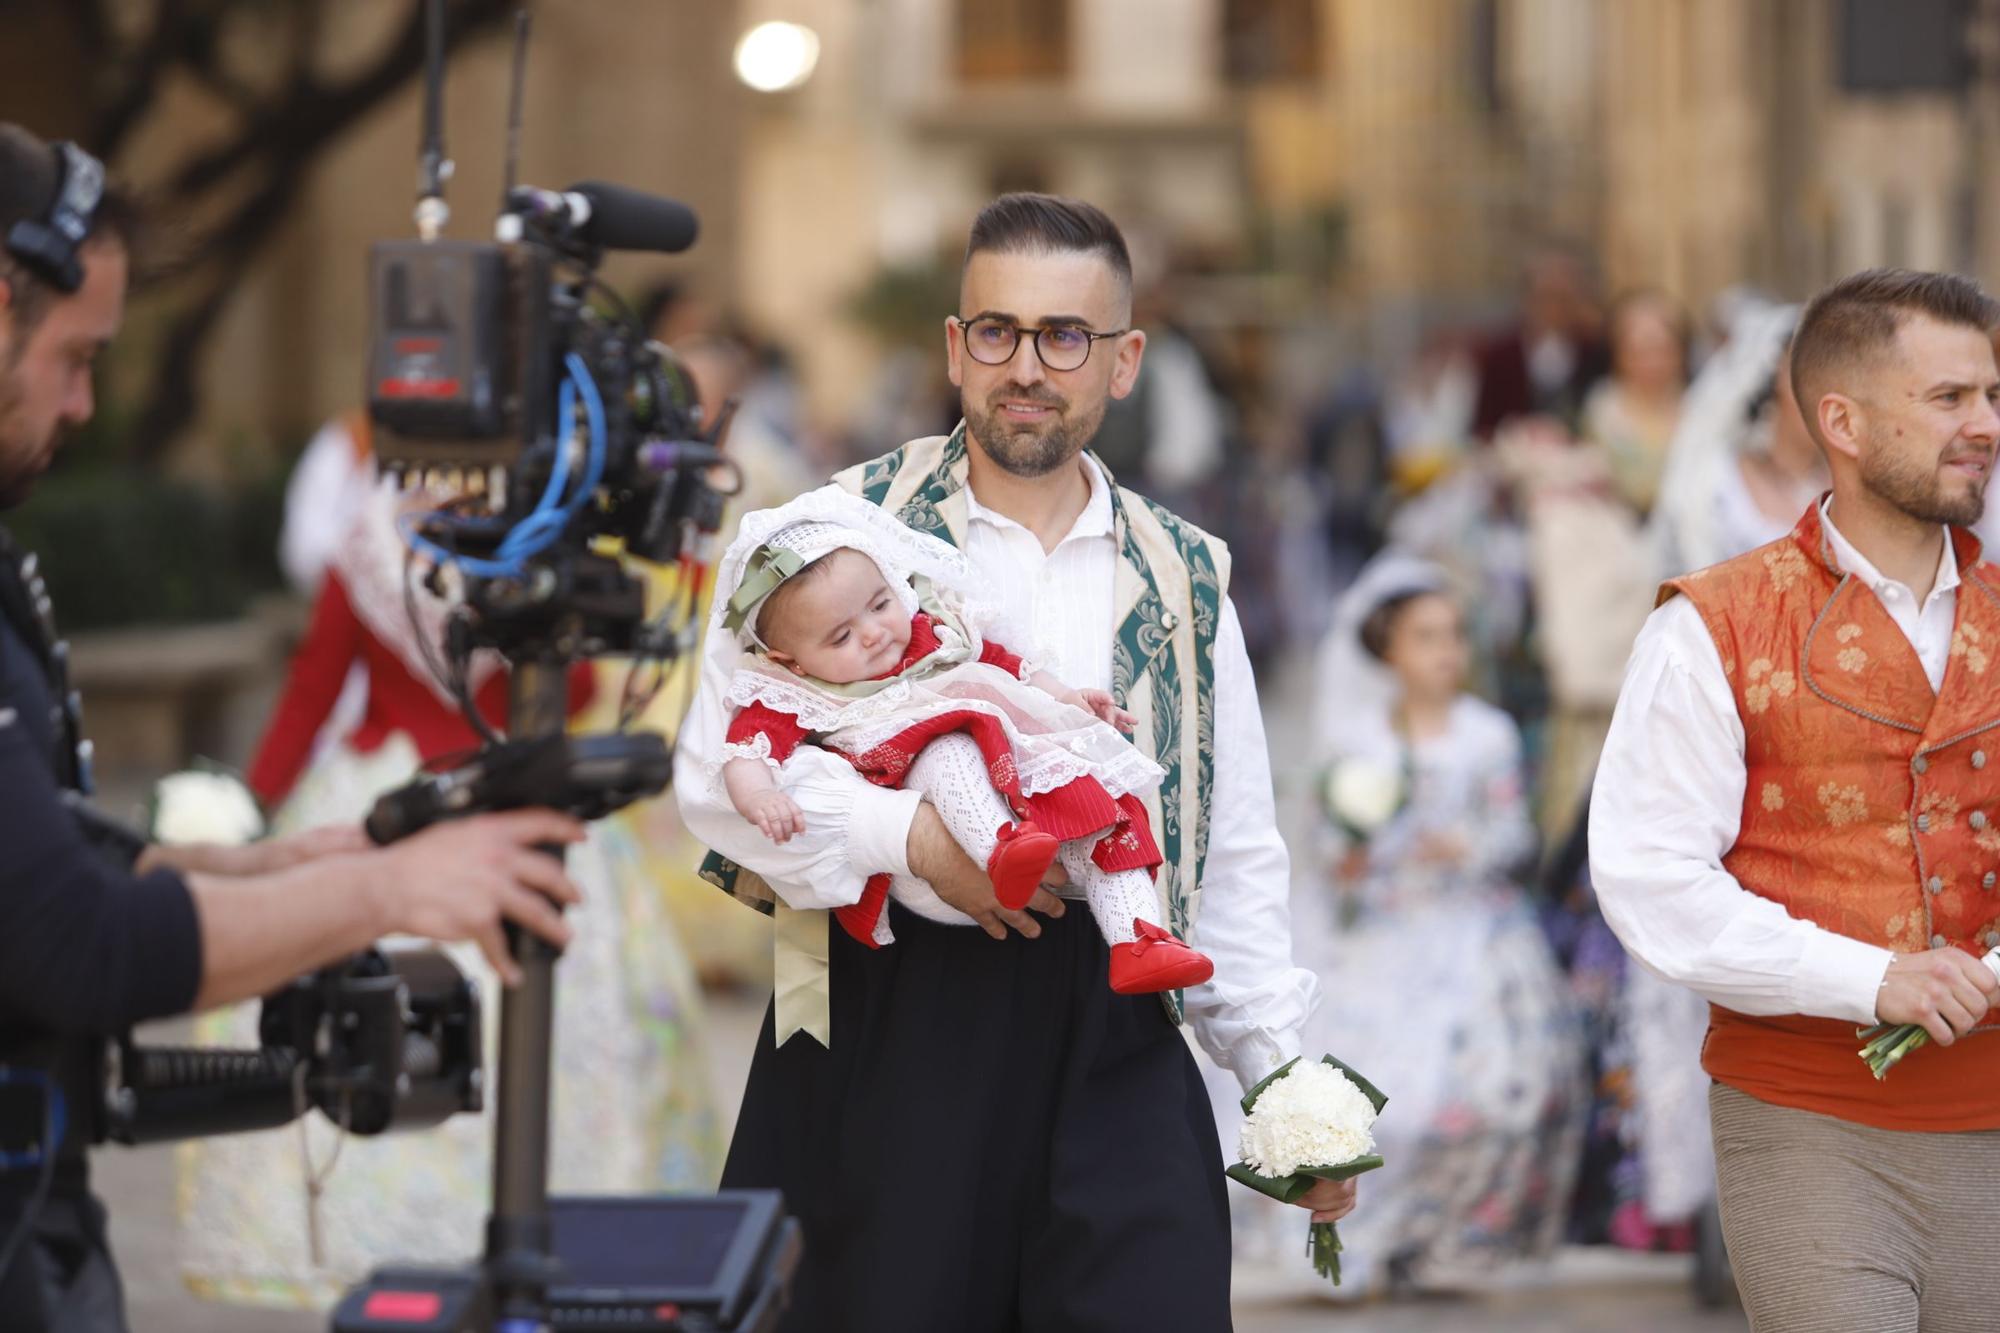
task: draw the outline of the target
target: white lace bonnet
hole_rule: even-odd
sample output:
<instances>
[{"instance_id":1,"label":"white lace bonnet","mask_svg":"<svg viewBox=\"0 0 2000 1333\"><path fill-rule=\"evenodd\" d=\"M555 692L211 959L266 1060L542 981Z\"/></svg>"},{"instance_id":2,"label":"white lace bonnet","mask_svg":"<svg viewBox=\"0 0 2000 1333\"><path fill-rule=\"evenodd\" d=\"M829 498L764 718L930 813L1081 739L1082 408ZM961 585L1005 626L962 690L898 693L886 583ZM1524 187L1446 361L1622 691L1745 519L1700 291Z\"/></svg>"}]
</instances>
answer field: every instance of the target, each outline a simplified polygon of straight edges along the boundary
<instances>
[{"instance_id":1,"label":"white lace bonnet","mask_svg":"<svg viewBox=\"0 0 2000 1333\"><path fill-rule=\"evenodd\" d=\"M1387 734L1387 721L1401 694L1394 672L1365 646L1361 631L1376 610L1399 598L1430 593L1453 594L1452 580L1442 566L1392 547L1373 558L1341 597L1318 656L1314 728L1316 749L1323 755L1358 749L1363 739Z\"/></svg>"},{"instance_id":2,"label":"white lace bonnet","mask_svg":"<svg viewBox=\"0 0 2000 1333\"><path fill-rule=\"evenodd\" d=\"M924 575L941 588L964 592L974 577L965 554L946 543L905 526L894 514L830 484L774 508L746 513L718 569L709 641L764 646L755 631L758 612L773 591L800 569L838 549L855 549L869 556L880 567L905 607L913 614L918 608L913 576Z\"/></svg>"}]
</instances>

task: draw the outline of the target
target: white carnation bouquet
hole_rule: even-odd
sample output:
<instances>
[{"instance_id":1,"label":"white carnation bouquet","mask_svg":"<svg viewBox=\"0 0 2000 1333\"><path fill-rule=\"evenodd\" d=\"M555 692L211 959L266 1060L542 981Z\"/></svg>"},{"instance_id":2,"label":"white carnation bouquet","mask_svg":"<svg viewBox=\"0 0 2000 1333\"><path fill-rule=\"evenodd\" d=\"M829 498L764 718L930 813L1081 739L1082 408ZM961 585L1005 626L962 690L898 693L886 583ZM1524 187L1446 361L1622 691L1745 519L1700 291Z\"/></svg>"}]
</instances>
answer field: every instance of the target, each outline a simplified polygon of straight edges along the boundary
<instances>
[{"instance_id":1,"label":"white carnation bouquet","mask_svg":"<svg viewBox=\"0 0 2000 1333\"><path fill-rule=\"evenodd\" d=\"M1856 1037L1864 1042L1859 1054L1878 1081L1885 1079L1889 1071L1906 1056L1930 1041L1929 1032L1922 1026L1914 1023L1898 1025L1883 1023L1867 1028L1857 1028ZM1988 951L1980 960L2000 981L2000 947Z\"/></svg>"},{"instance_id":2,"label":"white carnation bouquet","mask_svg":"<svg viewBox=\"0 0 2000 1333\"><path fill-rule=\"evenodd\" d=\"M265 831L265 819L256 799L242 780L230 773L210 768L197 768L169 774L156 782L151 803L149 826L151 840L163 845L208 844L238 847L258 839Z\"/></svg>"},{"instance_id":3,"label":"white carnation bouquet","mask_svg":"<svg viewBox=\"0 0 2000 1333\"><path fill-rule=\"evenodd\" d=\"M1366 843L1399 813L1408 799L1409 784L1403 771L1362 756L1348 756L1333 763L1323 774L1320 793L1322 809L1328 818L1353 840Z\"/></svg>"},{"instance_id":4,"label":"white carnation bouquet","mask_svg":"<svg viewBox=\"0 0 2000 1333\"><path fill-rule=\"evenodd\" d=\"M1354 1070L1329 1055L1311 1064L1295 1058L1251 1089L1240 1102L1246 1114L1239 1136L1239 1162L1227 1169L1228 1177L1283 1203L1295 1203L1320 1180L1345 1180L1384 1165L1376 1153L1372 1128L1388 1098ZM1340 1284L1340 1243L1334 1223L1313 1223L1309 1230L1308 1251L1317 1272Z\"/></svg>"}]
</instances>

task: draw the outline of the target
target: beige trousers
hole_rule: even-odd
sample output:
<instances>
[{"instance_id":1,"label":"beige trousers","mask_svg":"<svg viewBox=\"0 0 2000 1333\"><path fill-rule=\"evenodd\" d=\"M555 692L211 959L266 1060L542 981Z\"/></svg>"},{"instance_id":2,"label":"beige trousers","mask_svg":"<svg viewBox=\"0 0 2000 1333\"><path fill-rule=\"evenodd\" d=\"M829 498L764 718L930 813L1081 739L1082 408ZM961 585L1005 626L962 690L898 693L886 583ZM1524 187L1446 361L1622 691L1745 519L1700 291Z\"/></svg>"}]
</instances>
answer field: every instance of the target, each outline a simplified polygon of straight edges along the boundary
<instances>
[{"instance_id":1,"label":"beige trousers","mask_svg":"<svg viewBox=\"0 0 2000 1333\"><path fill-rule=\"evenodd\" d=\"M2000 1285L1994 1279L1993 1249L2000 1232L2000 1132L1929 1133L1882 1130L1760 1101L1719 1083L1710 1092L1723 1235L1754 1333L1986 1333L2000 1328Z\"/></svg>"}]
</instances>

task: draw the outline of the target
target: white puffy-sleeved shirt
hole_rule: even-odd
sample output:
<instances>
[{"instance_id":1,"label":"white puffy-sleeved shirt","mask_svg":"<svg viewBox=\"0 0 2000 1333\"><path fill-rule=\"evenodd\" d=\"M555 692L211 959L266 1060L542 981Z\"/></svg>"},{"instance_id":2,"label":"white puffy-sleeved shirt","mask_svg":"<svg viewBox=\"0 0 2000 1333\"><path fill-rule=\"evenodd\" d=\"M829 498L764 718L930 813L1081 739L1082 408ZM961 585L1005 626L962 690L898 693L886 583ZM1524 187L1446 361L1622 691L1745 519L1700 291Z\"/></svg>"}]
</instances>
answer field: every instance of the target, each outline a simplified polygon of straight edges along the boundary
<instances>
[{"instance_id":1,"label":"white puffy-sleeved shirt","mask_svg":"<svg viewBox=\"0 0 2000 1333\"><path fill-rule=\"evenodd\" d=\"M1216 964L1212 980L1185 993L1186 1012L1196 1038L1217 1063L1233 1070L1246 1089L1299 1051L1298 1031L1318 998L1317 978L1291 961L1288 853L1277 829L1267 746L1247 649L1234 605L1225 598L1214 652L1215 766L1200 914L1192 942ZM674 785L687 826L707 845L759 874L794 909L842 907L859 899L867 877L878 872L907 875L907 836L921 794L869 785L838 754L804 745L785 764L780 782L805 813L806 832L776 845L739 817L706 769L720 757L728 720L721 695L707 675L681 734ZM997 602L1006 624L1029 635L1038 664L1074 688L1111 688L1117 556L1110 486L1094 462L1084 459L1091 496L1069 533L1049 552L1028 529L968 498L966 554L982 577L981 601Z\"/></svg>"},{"instance_id":2,"label":"white puffy-sleeved shirt","mask_svg":"<svg viewBox=\"0 0 2000 1333\"><path fill-rule=\"evenodd\" d=\"M1743 887L1721 864L1738 835L1747 775L1743 726L1717 647L1698 611L1686 597L1675 597L1653 612L1637 639L1598 769L1590 808L1589 841L1593 884L1606 919L1630 951L1656 975L1688 986L1717 1005L1748 1015L1800 1014L1873 1024L1876 998L1893 953L1791 916L1784 907ZM1824 502L1820 516L1838 566L1871 590L1916 651L1934 691L1940 687L1947 663L1960 579L1948 533L1933 589L1920 605L1911 588L1882 575L1836 528Z\"/></svg>"}]
</instances>

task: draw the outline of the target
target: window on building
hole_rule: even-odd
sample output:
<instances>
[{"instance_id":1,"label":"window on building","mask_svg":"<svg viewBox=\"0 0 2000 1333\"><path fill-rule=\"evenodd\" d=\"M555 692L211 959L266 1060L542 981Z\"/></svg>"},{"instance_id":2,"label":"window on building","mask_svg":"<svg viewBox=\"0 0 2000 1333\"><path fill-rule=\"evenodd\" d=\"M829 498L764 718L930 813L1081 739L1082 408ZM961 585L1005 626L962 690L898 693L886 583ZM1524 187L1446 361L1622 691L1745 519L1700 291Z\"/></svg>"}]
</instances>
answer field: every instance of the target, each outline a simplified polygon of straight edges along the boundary
<instances>
[{"instance_id":1,"label":"window on building","mask_svg":"<svg viewBox=\"0 0 2000 1333\"><path fill-rule=\"evenodd\" d=\"M1963 86L1972 66L1966 39L1972 8L1968 0L1899 0L1893 5L1867 0L1844 0L1838 10L1838 70L1841 87L1857 93L1890 93L1924 91L1953 91Z\"/></svg>"},{"instance_id":2,"label":"window on building","mask_svg":"<svg viewBox=\"0 0 2000 1333\"><path fill-rule=\"evenodd\" d=\"M1249 86L1272 83L1317 81L1321 72L1321 30L1318 0L1225 0L1222 9L1222 44L1226 77L1232 85Z\"/></svg>"},{"instance_id":3,"label":"window on building","mask_svg":"<svg viewBox=\"0 0 2000 1333\"><path fill-rule=\"evenodd\" d=\"M956 48L959 77L967 83L1046 82L1066 78L1070 68L1070 0L957 0Z\"/></svg>"}]
</instances>

